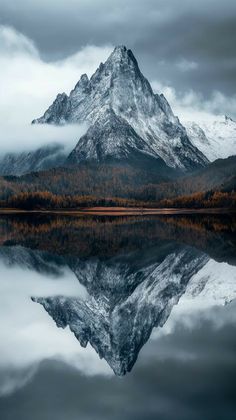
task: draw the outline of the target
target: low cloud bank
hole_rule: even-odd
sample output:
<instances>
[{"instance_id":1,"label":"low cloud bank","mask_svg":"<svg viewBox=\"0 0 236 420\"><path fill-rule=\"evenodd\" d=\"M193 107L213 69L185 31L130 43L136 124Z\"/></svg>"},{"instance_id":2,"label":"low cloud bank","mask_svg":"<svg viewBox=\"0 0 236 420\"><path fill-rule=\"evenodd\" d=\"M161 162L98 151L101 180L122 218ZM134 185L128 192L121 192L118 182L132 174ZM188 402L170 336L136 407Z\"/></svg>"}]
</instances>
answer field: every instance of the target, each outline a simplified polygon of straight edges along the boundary
<instances>
[{"instance_id":1,"label":"low cloud bank","mask_svg":"<svg viewBox=\"0 0 236 420\"><path fill-rule=\"evenodd\" d=\"M86 132L87 128L86 124L76 125L69 125L61 127L49 125L27 125L17 123L19 124L2 124L0 134L0 157L7 153L16 152L31 151L43 146L54 143L62 145L64 147L65 153L70 153L75 146L81 136Z\"/></svg>"},{"instance_id":2,"label":"low cloud bank","mask_svg":"<svg viewBox=\"0 0 236 420\"><path fill-rule=\"evenodd\" d=\"M190 90L182 92L177 91L172 85L164 85L157 81L153 81L152 84L153 90L158 93L163 93L171 105L174 113L179 117L181 121L192 121L199 122L203 121L221 120L225 114L233 118L236 114L236 95L228 97L216 90L211 95L206 101L201 93Z\"/></svg>"}]
</instances>

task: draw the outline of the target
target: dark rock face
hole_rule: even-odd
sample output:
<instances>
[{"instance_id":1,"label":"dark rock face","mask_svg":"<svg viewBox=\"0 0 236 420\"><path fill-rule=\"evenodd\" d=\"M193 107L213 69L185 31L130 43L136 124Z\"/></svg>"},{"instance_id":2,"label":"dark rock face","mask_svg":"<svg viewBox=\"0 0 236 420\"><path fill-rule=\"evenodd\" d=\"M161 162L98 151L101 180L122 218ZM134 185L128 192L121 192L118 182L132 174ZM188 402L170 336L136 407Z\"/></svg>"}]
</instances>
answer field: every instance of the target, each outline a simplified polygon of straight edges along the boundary
<instances>
[{"instance_id":1,"label":"dark rock face","mask_svg":"<svg viewBox=\"0 0 236 420\"><path fill-rule=\"evenodd\" d=\"M64 93L59 95L42 117L33 121L33 123L44 123L62 125L68 123L79 123L87 121L90 127L86 135L81 138L72 154L73 160L78 163L84 160L104 160L108 155L116 159L124 159L135 150L139 153L151 156L159 162L160 158L170 167L180 169L184 171L204 166L208 163L207 159L189 140L185 129L174 115L169 104L163 95L154 94L148 81L142 74L133 53L124 46L118 46L112 53L105 63L102 63L90 79L86 75L82 75L80 80L68 96Z\"/></svg>"}]
</instances>

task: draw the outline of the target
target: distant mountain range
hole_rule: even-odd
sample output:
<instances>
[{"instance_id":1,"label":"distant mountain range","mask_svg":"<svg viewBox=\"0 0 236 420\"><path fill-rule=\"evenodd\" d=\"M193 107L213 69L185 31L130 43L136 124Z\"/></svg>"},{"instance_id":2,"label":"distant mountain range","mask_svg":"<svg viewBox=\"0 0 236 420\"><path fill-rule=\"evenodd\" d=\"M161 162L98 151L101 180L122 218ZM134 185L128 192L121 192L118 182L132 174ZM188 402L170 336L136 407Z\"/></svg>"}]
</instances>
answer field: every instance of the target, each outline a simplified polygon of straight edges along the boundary
<instances>
[{"instance_id":1,"label":"distant mountain range","mask_svg":"<svg viewBox=\"0 0 236 420\"><path fill-rule=\"evenodd\" d=\"M210 163L219 158L226 158L236 154L236 122L228 116L225 116L224 119L211 122L202 121L198 125L194 122L185 122L185 126L187 131L188 136L193 144L207 157Z\"/></svg>"}]
</instances>

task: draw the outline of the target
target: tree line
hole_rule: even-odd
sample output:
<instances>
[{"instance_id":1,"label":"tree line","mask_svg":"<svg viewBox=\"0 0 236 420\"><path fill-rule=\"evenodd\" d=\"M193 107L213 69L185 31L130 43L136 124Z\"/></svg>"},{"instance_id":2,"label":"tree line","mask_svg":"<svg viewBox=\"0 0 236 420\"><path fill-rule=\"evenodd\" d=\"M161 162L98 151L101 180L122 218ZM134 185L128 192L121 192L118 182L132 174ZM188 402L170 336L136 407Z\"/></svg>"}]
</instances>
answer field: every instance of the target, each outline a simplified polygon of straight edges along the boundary
<instances>
[{"instance_id":1,"label":"tree line","mask_svg":"<svg viewBox=\"0 0 236 420\"><path fill-rule=\"evenodd\" d=\"M90 195L57 195L47 191L37 191L35 192L23 192L10 196L5 200L0 200L0 206L3 208L13 208L27 210L39 210L43 209L47 210L54 209L78 209L92 207L140 207L173 208L192 208L196 209L207 208L236 208L236 192L209 191L204 193L200 192L185 196L182 196L171 199L153 200L144 201L144 200L131 199L120 197L110 197L103 198Z\"/></svg>"}]
</instances>

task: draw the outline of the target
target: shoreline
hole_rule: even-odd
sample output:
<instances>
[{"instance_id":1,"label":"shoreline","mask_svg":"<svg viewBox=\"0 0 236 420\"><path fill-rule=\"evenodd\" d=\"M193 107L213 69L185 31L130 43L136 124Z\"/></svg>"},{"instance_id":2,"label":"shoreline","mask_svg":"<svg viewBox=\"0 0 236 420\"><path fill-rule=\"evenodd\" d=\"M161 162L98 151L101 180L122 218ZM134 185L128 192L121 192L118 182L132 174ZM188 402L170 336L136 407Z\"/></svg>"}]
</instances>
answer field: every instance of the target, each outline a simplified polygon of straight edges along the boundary
<instances>
[{"instance_id":1,"label":"shoreline","mask_svg":"<svg viewBox=\"0 0 236 420\"><path fill-rule=\"evenodd\" d=\"M126 215L130 216L159 215L167 215L190 214L223 214L236 213L236 209L218 208L204 208L200 209L178 208L151 208L129 207L88 207L90 208L70 209L44 209L30 210L10 208L0 208L0 215L29 214L39 214L80 215L90 215L113 216L121 216Z\"/></svg>"}]
</instances>

